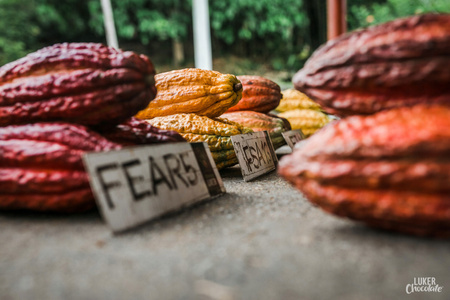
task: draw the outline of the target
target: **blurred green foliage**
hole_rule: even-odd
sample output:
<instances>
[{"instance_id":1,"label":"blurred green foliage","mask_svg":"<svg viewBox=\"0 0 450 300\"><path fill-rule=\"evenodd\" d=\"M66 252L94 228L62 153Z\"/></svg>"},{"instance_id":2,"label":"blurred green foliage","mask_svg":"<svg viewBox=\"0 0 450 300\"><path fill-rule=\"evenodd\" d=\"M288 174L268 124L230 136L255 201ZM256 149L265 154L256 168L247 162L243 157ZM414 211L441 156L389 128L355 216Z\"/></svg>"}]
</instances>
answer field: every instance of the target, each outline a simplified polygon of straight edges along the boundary
<instances>
[{"instance_id":1,"label":"blurred green foliage","mask_svg":"<svg viewBox=\"0 0 450 300\"><path fill-rule=\"evenodd\" d=\"M209 1L212 40L214 57L223 57L237 56L250 59L252 63L269 65L273 70L298 70L319 44L324 42L324 24L317 26L318 22L325 23L324 17L317 17L317 11L324 16L325 0L314 1L306 0L229 0L215 1ZM87 41L106 42L100 0L0 0L0 66L45 46L61 42ZM188 57L192 57L192 0L112 0L115 20L120 45L127 48L162 58L171 59L173 40L181 43ZM348 21L350 30L384 22L398 17L427 12L450 12L450 0L348 0Z\"/></svg>"},{"instance_id":2,"label":"blurred green foliage","mask_svg":"<svg viewBox=\"0 0 450 300\"><path fill-rule=\"evenodd\" d=\"M292 68L299 68L298 62L302 62L298 55L303 49L308 18L303 9L303 1L295 0L243 0L239 1L210 1L210 13L212 33L215 45L222 54L233 52L238 55L245 56L256 56L272 64L275 69Z\"/></svg>"},{"instance_id":3,"label":"blurred green foliage","mask_svg":"<svg viewBox=\"0 0 450 300\"><path fill-rule=\"evenodd\" d=\"M32 20L34 13L33 7L29 5L27 0L0 0L0 64L2 65L7 62L14 60L25 55L35 45L37 36L39 33L39 28Z\"/></svg>"},{"instance_id":4,"label":"blurred green foliage","mask_svg":"<svg viewBox=\"0 0 450 300\"><path fill-rule=\"evenodd\" d=\"M163 41L173 38L186 39L192 23L191 18L191 2L184 0L111 0L115 19L117 32L119 39L134 40L146 45L153 41ZM104 35L104 28L100 0L96 1L89 1L88 4L91 17L89 24L94 31L100 36Z\"/></svg>"},{"instance_id":5,"label":"blurred green foliage","mask_svg":"<svg viewBox=\"0 0 450 300\"><path fill-rule=\"evenodd\" d=\"M400 17L431 12L435 12L450 13L450 0L388 0L379 3L352 5L349 9L349 16L348 21L350 30L356 29L390 21Z\"/></svg>"}]
</instances>

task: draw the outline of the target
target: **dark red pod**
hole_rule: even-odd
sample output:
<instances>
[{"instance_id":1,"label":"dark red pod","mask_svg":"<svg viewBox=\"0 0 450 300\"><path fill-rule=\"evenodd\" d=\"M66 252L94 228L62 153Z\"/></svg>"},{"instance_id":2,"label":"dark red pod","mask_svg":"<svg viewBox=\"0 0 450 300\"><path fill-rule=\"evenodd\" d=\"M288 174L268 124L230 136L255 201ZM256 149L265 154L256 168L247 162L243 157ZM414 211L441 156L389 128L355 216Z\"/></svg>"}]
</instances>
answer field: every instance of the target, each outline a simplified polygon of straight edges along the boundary
<instances>
[{"instance_id":1,"label":"dark red pod","mask_svg":"<svg viewBox=\"0 0 450 300\"><path fill-rule=\"evenodd\" d=\"M183 137L174 131L159 129L144 121L132 118L123 123L115 126L106 133L100 133L81 125L66 123L38 123L0 127L0 209L25 209L43 211L74 212L89 210L95 206L94 198L89 185L88 177L82 161L82 155L88 152L108 151L121 149L125 146L140 145L145 145L185 141Z\"/></svg>"},{"instance_id":2,"label":"dark red pod","mask_svg":"<svg viewBox=\"0 0 450 300\"><path fill-rule=\"evenodd\" d=\"M0 209L26 209L42 211L49 211L72 212L88 210L94 207L94 199L82 161L82 155L88 151L105 151L122 148L122 146L110 141L98 134L81 125L77 125L65 123L36 123L34 124L0 127Z\"/></svg>"},{"instance_id":3,"label":"dark red pod","mask_svg":"<svg viewBox=\"0 0 450 300\"><path fill-rule=\"evenodd\" d=\"M100 131L107 139L123 145L155 144L161 143L182 142L187 142L178 132L170 130L165 130L158 128L143 120L132 117L126 121L112 128L104 129Z\"/></svg>"},{"instance_id":4,"label":"dark red pod","mask_svg":"<svg viewBox=\"0 0 450 300\"><path fill-rule=\"evenodd\" d=\"M0 126L30 123L40 121L58 121L69 122L87 125L110 124L117 124L129 118L145 107L156 96L156 89L154 83L155 70L148 57L128 51L122 51L96 43L63 43L44 48L0 68Z\"/></svg>"},{"instance_id":5,"label":"dark red pod","mask_svg":"<svg viewBox=\"0 0 450 300\"><path fill-rule=\"evenodd\" d=\"M450 105L450 70L448 66L450 62L450 14L425 14L400 19L345 34L328 42L313 53L302 69L297 72L293 78L294 87L303 92L320 104L327 112L342 116L358 114L371 114L382 110L419 104L434 104Z\"/></svg>"},{"instance_id":6,"label":"dark red pod","mask_svg":"<svg viewBox=\"0 0 450 300\"><path fill-rule=\"evenodd\" d=\"M440 106L417 106L389 110L377 113L371 116L353 116L329 124L305 142L290 155L281 158L278 172L305 194L308 199L330 213L360 221L373 226L398 231L421 235L450 236L450 130L450 107Z\"/></svg>"}]
</instances>

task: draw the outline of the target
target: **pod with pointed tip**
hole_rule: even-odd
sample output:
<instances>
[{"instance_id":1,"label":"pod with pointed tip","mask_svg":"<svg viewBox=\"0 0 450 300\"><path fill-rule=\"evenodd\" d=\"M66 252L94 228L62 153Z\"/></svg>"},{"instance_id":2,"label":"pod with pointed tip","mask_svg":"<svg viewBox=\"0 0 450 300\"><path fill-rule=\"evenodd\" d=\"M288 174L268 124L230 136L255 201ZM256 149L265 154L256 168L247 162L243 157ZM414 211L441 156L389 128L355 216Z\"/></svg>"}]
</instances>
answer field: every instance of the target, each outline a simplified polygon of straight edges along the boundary
<instances>
[{"instance_id":1,"label":"pod with pointed tip","mask_svg":"<svg viewBox=\"0 0 450 300\"><path fill-rule=\"evenodd\" d=\"M234 75L221 73L216 71L189 68L187 69L175 70L155 75L157 94L156 98L143 110L135 116L140 119L148 119L182 113L191 113L212 118L220 116L223 113L230 107L236 104L242 98L242 84Z\"/></svg>"},{"instance_id":2,"label":"pod with pointed tip","mask_svg":"<svg viewBox=\"0 0 450 300\"><path fill-rule=\"evenodd\" d=\"M294 87L303 92L321 105L327 112L341 116L358 114L365 115L392 108L419 104L434 103L450 106L450 38L450 14L425 14L399 19L346 34L328 42L317 50L308 60L303 68L297 72L293 78Z\"/></svg>"},{"instance_id":3,"label":"pod with pointed tip","mask_svg":"<svg viewBox=\"0 0 450 300\"><path fill-rule=\"evenodd\" d=\"M353 116L331 123L307 140L290 155L283 157L279 163L278 172L305 194L308 199L326 211L336 215L356 220L376 227L419 235L450 236L450 130L444 130L450 128L450 107L434 105L399 108L380 112L370 116Z\"/></svg>"},{"instance_id":4,"label":"pod with pointed tip","mask_svg":"<svg viewBox=\"0 0 450 300\"><path fill-rule=\"evenodd\" d=\"M156 91L154 80L155 70L149 58L129 51L121 51L101 44L89 43L63 43L44 48L0 68L0 126L38 122L47 122L60 121L86 125L117 124L129 118L145 107L155 97Z\"/></svg>"}]
</instances>

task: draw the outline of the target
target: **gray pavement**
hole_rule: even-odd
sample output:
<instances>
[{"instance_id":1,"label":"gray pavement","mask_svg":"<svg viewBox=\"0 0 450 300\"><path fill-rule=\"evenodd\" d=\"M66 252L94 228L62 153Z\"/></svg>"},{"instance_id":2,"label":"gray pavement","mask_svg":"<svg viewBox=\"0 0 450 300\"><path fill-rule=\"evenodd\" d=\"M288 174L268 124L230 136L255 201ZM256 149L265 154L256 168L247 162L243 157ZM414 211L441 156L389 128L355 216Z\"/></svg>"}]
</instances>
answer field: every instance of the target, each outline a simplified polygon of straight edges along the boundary
<instances>
[{"instance_id":1,"label":"gray pavement","mask_svg":"<svg viewBox=\"0 0 450 300\"><path fill-rule=\"evenodd\" d=\"M220 300L245 299L450 299L450 241L420 238L374 230L359 224L326 214L306 201L301 194L273 172L251 182L243 182L239 168L234 167L221 172L228 194L149 223L133 231L113 236L97 212L77 215L65 215L0 212L0 299L216 299ZM406 294L406 285L412 283L415 277L433 277L443 289L441 293L420 293Z\"/></svg>"}]
</instances>

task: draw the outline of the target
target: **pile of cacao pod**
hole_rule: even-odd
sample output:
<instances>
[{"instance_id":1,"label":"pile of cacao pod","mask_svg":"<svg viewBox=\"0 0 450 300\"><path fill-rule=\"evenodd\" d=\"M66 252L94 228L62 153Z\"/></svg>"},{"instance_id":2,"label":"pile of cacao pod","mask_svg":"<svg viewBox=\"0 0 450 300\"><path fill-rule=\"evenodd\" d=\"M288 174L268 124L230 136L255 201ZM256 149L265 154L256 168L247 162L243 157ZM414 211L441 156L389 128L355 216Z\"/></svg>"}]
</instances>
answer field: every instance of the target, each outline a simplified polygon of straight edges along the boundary
<instances>
[{"instance_id":1,"label":"pile of cacao pod","mask_svg":"<svg viewBox=\"0 0 450 300\"><path fill-rule=\"evenodd\" d=\"M150 102L147 108L139 112L136 116L157 127L177 131L189 142L206 142L209 146L217 166L220 169L237 164L237 158L231 143L230 136L255 131L267 130L276 149L286 143L280 133L290 129L290 125L287 120L268 113L279 105L282 96L279 85L268 79L258 76L236 76L212 71L196 69L181 69L155 75L156 87L158 92L156 98ZM218 140L221 147L217 146Z\"/></svg>"},{"instance_id":2,"label":"pile of cacao pod","mask_svg":"<svg viewBox=\"0 0 450 300\"><path fill-rule=\"evenodd\" d=\"M448 67L450 60L450 14L426 14L396 20L343 35L329 42L317 50L293 79L295 87L319 103L324 110L345 117L328 125L306 141L290 155L280 159L278 172L300 190L311 201L326 211L336 215L360 221L371 226L411 234L446 237L450 236L450 74Z\"/></svg>"},{"instance_id":3,"label":"pile of cacao pod","mask_svg":"<svg viewBox=\"0 0 450 300\"><path fill-rule=\"evenodd\" d=\"M221 73L216 71L189 68L157 74L155 80L157 95L155 99L151 101L147 107L139 112L136 117L143 120L152 125L162 129L173 130L179 133L189 142L206 142L211 150L216 166L220 169L237 164L237 158L229 136L251 132L251 130L233 122L219 118L226 110L240 101L242 97L242 84L234 75Z\"/></svg>"},{"instance_id":4,"label":"pile of cacao pod","mask_svg":"<svg viewBox=\"0 0 450 300\"><path fill-rule=\"evenodd\" d=\"M290 122L292 129L296 130L300 129L303 133L305 137L309 137L332 120L329 116L322 112L320 105L312 100L307 96L299 91L294 89L288 89L282 92L283 97L280 102L279 106L274 109L279 112L277 115L286 119Z\"/></svg>"},{"instance_id":5,"label":"pile of cacao pod","mask_svg":"<svg viewBox=\"0 0 450 300\"><path fill-rule=\"evenodd\" d=\"M236 76L241 82L243 86L243 95L241 100L235 105L229 108L222 117L238 123L255 131L268 131L270 137L275 150L286 144L286 143L281 133L291 129L291 124L287 119L271 113L279 104L282 97L280 86L276 83L268 79L261 76L251 75Z\"/></svg>"},{"instance_id":6,"label":"pile of cacao pod","mask_svg":"<svg viewBox=\"0 0 450 300\"><path fill-rule=\"evenodd\" d=\"M0 68L0 209L23 209L66 212L84 211L94 207L95 203L82 162L82 155L87 151L106 151L120 148L129 145L185 141L177 132L161 130L132 117L146 106L156 95L154 80L155 71L149 57L131 52L126 52L95 43L64 43L44 48Z\"/></svg>"},{"instance_id":7,"label":"pile of cacao pod","mask_svg":"<svg viewBox=\"0 0 450 300\"><path fill-rule=\"evenodd\" d=\"M289 121L285 119L272 115L253 111L236 111L234 112L229 112L222 115L221 117L234 122L251 129L255 132L262 131L267 131L272 142L274 149L277 149L286 144L282 133L291 129Z\"/></svg>"}]
</instances>

